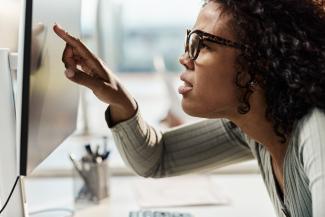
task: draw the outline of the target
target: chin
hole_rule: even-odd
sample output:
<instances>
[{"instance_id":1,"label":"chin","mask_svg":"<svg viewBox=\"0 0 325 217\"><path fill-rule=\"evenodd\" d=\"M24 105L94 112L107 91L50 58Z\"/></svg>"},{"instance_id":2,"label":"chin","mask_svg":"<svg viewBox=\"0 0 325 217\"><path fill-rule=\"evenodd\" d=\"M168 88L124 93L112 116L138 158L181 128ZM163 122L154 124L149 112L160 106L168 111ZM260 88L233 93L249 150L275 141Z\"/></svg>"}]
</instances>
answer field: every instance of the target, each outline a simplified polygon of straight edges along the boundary
<instances>
[{"instance_id":1,"label":"chin","mask_svg":"<svg viewBox=\"0 0 325 217\"><path fill-rule=\"evenodd\" d=\"M208 111L204 110L204 108L196 107L198 106L193 106L193 104L190 104L186 103L183 99L182 104L182 108L185 113L193 117L206 118L211 118Z\"/></svg>"},{"instance_id":2,"label":"chin","mask_svg":"<svg viewBox=\"0 0 325 217\"><path fill-rule=\"evenodd\" d=\"M189 115L195 117L211 119L221 118L225 118L226 117L226 113L221 109L215 108L211 108L209 109L206 105L205 107L199 106L195 106L194 103L188 103L187 101L183 100L182 101L182 107L184 112ZM204 103L197 103L197 105L201 105Z\"/></svg>"},{"instance_id":3,"label":"chin","mask_svg":"<svg viewBox=\"0 0 325 217\"><path fill-rule=\"evenodd\" d=\"M204 118L202 115L202 114L195 112L195 111L183 109L186 114L190 116L195 117Z\"/></svg>"}]
</instances>

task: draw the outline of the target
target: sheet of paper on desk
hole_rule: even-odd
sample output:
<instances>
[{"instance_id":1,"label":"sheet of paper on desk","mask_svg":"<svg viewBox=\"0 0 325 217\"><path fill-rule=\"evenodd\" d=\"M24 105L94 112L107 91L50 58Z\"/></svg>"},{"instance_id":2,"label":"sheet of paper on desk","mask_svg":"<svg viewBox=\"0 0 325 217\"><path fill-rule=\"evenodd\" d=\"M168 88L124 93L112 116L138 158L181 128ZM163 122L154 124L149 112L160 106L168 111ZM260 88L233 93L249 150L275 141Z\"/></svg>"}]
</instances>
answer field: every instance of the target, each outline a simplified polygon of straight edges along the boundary
<instances>
[{"instance_id":1,"label":"sheet of paper on desk","mask_svg":"<svg viewBox=\"0 0 325 217\"><path fill-rule=\"evenodd\" d=\"M136 190L138 202L140 206L144 208L161 207L189 206L223 205L228 204L230 199L220 190L217 185L210 180L209 176L181 176L179 177L166 178L158 179L143 179L139 180L136 184Z\"/></svg>"}]
</instances>

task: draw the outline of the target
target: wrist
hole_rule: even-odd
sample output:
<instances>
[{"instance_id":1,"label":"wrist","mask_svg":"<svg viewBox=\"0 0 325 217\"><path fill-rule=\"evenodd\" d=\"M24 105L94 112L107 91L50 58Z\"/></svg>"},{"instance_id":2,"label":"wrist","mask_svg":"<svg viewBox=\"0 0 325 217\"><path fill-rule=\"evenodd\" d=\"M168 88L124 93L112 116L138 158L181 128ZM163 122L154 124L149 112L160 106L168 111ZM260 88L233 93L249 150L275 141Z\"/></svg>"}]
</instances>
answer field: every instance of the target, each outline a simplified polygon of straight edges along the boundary
<instances>
[{"instance_id":1,"label":"wrist","mask_svg":"<svg viewBox=\"0 0 325 217\"><path fill-rule=\"evenodd\" d=\"M110 119L110 125L115 125L119 123L127 120L131 118L135 115L137 111L137 106L138 108L136 101L135 101L132 97L130 101L120 105L110 105L109 113Z\"/></svg>"}]
</instances>

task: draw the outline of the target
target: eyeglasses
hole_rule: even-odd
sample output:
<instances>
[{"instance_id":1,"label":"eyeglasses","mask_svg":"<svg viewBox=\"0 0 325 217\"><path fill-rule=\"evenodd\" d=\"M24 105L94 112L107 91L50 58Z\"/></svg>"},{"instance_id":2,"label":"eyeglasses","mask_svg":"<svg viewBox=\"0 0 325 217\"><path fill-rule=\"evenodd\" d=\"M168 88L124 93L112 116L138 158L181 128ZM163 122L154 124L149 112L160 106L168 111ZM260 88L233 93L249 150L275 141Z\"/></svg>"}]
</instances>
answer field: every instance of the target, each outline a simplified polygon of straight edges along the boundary
<instances>
[{"instance_id":1,"label":"eyeglasses","mask_svg":"<svg viewBox=\"0 0 325 217\"><path fill-rule=\"evenodd\" d=\"M201 49L204 45L204 41L207 41L215 43L229 47L232 47L238 49L243 50L247 49L247 46L241 44L227 39L204 32L200 30L196 30L192 31L188 29L186 34L185 45L185 52L188 52L189 56L193 61L196 60L199 55Z\"/></svg>"}]
</instances>

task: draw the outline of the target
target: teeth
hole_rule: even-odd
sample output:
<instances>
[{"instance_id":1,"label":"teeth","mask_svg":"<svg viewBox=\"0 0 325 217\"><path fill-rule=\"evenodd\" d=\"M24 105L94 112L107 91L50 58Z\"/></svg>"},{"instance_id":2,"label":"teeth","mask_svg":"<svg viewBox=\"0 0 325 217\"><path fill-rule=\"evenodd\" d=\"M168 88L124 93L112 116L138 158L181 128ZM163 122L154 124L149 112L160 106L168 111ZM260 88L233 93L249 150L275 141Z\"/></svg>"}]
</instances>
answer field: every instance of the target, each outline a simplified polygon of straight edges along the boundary
<instances>
[{"instance_id":1,"label":"teeth","mask_svg":"<svg viewBox=\"0 0 325 217\"><path fill-rule=\"evenodd\" d=\"M191 87L193 86L189 83L185 81L184 82L184 86L187 87Z\"/></svg>"}]
</instances>

